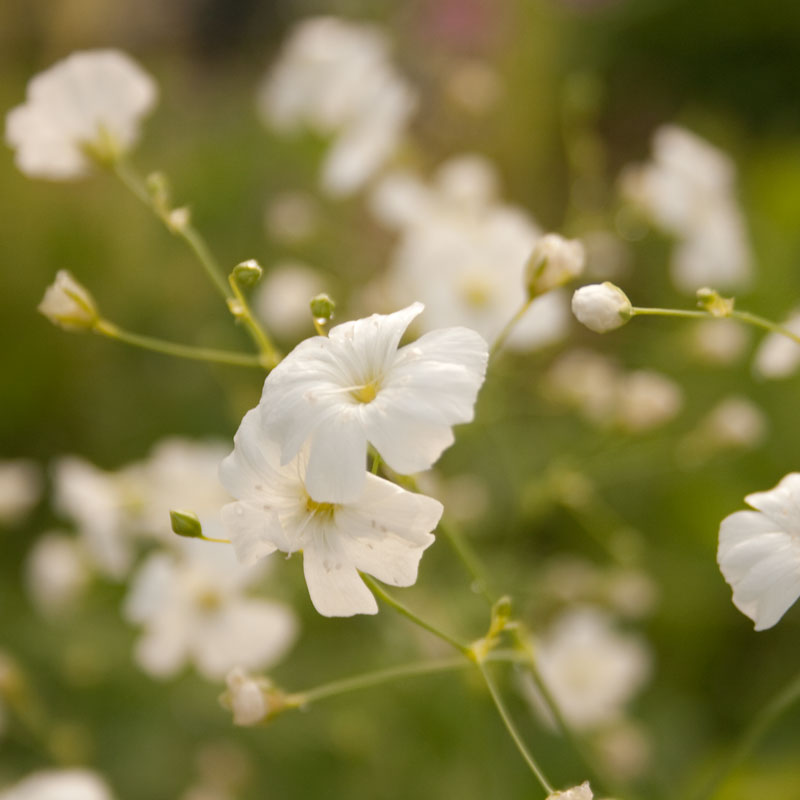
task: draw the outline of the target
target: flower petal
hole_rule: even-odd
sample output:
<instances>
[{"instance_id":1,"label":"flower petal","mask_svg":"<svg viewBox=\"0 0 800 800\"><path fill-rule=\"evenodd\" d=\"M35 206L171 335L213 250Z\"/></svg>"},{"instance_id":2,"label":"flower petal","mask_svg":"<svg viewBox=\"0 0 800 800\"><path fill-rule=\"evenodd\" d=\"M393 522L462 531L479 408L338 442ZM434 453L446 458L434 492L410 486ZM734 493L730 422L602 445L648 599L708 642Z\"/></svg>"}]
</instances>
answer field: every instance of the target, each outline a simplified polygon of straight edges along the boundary
<instances>
[{"instance_id":1,"label":"flower petal","mask_svg":"<svg viewBox=\"0 0 800 800\"><path fill-rule=\"evenodd\" d=\"M773 520L777 527L785 531L796 531L800 535L800 473L790 473L781 480L776 487L768 491L750 494L745 498L747 503Z\"/></svg>"},{"instance_id":2,"label":"flower petal","mask_svg":"<svg viewBox=\"0 0 800 800\"><path fill-rule=\"evenodd\" d=\"M237 502L224 506L221 513L224 528L232 544L237 557L243 564L252 565L278 549L291 553L290 544L281 526L279 518L274 510L265 505L259 505L249 502Z\"/></svg>"}]
</instances>

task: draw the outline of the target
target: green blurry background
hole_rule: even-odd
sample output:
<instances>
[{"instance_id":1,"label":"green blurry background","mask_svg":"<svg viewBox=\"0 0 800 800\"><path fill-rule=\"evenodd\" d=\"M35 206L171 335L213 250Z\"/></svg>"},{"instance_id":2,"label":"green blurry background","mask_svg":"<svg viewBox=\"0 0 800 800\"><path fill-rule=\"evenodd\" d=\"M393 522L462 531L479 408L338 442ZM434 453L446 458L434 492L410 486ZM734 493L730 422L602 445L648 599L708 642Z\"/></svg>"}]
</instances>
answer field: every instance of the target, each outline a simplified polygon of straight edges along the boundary
<instances>
[{"instance_id":1,"label":"green blurry background","mask_svg":"<svg viewBox=\"0 0 800 800\"><path fill-rule=\"evenodd\" d=\"M413 132L427 167L464 150L485 153L499 165L506 199L530 210L545 228L562 230L576 201L584 214L612 215L614 178L624 163L645 158L654 126L676 120L728 150L740 168L739 191L754 246L759 280L740 306L779 320L798 303L800 286L800 6L792 0L763 3L714 0L507 0L413 0L393 2L134 2L6 0L0 5L0 109L21 103L29 77L75 49L112 46L126 50L157 78L162 95L133 159L144 172L162 168L224 265L255 257L266 267L287 256L306 260L323 271L340 300L384 267L392 240L371 221L359 200L321 200L321 227L313 239L293 247L268 242L262 219L267 198L285 190L315 190L323 144L308 137L284 140L261 127L254 110L254 91L293 21L320 12L378 21L392 34L396 61L421 93ZM800 666L800 609L794 608L775 629L757 635L734 607L715 562L717 525L749 492L768 488L800 465L798 379L758 384L747 367L711 368L688 358L681 322L643 320L602 339L575 328L570 341L615 353L627 367L655 368L677 378L686 392L686 411L662 433L611 444L537 395L539 375L555 353L504 358L482 394L477 424L464 430L442 464L444 472L481 474L491 489L490 511L468 529L500 588L511 592L534 626L546 605L537 592L537 576L550 555L575 553L601 564L605 557L567 513L555 506L530 508L531 487L554 463L576 465L596 480L607 503L647 540L640 562L660 584L661 603L646 627L657 657L654 679L633 708L654 739L653 767L628 796L677 799L715 763L749 719ZM99 584L78 615L56 625L38 618L25 595L18 572L34 536L57 522L44 501L27 527L1 532L0 641L25 667L57 724L53 731L64 762L88 763L107 776L121 800L176 798L206 769L242 773L238 798L538 797L538 790L495 716L481 683L471 675L423 678L331 701L260 730L235 730L215 699L220 689L191 675L161 685L142 676L129 658L134 632L119 618L120 587ZM68 268L91 289L106 317L129 329L201 345L249 348L189 253L107 175L64 185L31 180L16 172L9 149L0 154L2 403L0 456L49 459L74 452L109 470L144 455L164 435L232 437L242 415L261 396L258 372L168 360L93 337L64 334L34 311L57 269ZM285 592L304 613L303 639L274 677L292 689L436 650L386 611L375 619L327 620L309 613L296 561L286 566L295 581ZM671 447L718 399L733 391L749 395L769 413L772 431L764 447L689 471L678 468ZM800 710L785 716L719 795L720 799L800 798ZM425 555L418 586L403 595L409 604L471 637L483 632L483 613L443 541ZM449 101L441 85L449 66L462 58L486 59L504 79L504 93L489 115L471 115ZM621 282L637 305L687 305L667 281L668 243L653 233L633 245L634 267ZM511 699L533 748L559 785L583 779L570 752ZM47 763L36 743L14 728L0 743L0 784ZM596 150L586 194L577 193L564 133L576 114Z\"/></svg>"}]
</instances>

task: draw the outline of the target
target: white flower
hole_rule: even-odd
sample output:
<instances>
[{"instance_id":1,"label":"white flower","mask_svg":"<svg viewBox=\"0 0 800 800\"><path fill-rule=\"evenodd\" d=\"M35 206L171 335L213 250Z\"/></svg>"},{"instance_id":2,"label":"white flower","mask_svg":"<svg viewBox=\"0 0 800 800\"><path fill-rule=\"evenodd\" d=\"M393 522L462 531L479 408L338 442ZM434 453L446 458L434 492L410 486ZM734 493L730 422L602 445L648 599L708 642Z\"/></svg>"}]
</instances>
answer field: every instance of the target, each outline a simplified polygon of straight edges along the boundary
<instances>
[{"instance_id":1,"label":"white flower","mask_svg":"<svg viewBox=\"0 0 800 800\"><path fill-rule=\"evenodd\" d=\"M0 460L0 525L12 525L22 520L38 501L42 491L42 477L40 468L35 462L23 459Z\"/></svg>"},{"instance_id":2,"label":"white flower","mask_svg":"<svg viewBox=\"0 0 800 800\"><path fill-rule=\"evenodd\" d=\"M97 50L75 53L33 78L28 86L26 103L13 109L6 117L6 142L16 149L16 165L26 175L57 180L67 180L83 176L92 165L87 150L105 159L115 158L130 149L137 140L140 119L155 105L158 90L151 78L125 54L115 50Z\"/></svg>"},{"instance_id":3,"label":"white flower","mask_svg":"<svg viewBox=\"0 0 800 800\"><path fill-rule=\"evenodd\" d=\"M228 708L232 711L234 724L241 726L253 726L264 720L281 709L282 693L267 679L263 677L253 677L240 667L236 667L229 672L225 678L227 689L220 699L224 707Z\"/></svg>"},{"instance_id":4,"label":"white flower","mask_svg":"<svg viewBox=\"0 0 800 800\"><path fill-rule=\"evenodd\" d=\"M587 419L594 424L603 425L612 423L617 407L617 396L621 375L621 371L617 364L607 356L587 350L576 349L567 352L557 358L546 372L542 386L547 397L556 402L562 403L579 411Z\"/></svg>"},{"instance_id":5,"label":"white flower","mask_svg":"<svg viewBox=\"0 0 800 800\"><path fill-rule=\"evenodd\" d=\"M111 800L112 794L106 783L95 773L86 769L71 768L73 769L49 769L32 773L4 791L0 791L0 800Z\"/></svg>"},{"instance_id":6,"label":"white flower","mask_svg":"<svg viewBox=\"0 0 800 800\"><path fill-rule=\"evenodd\" d=\"M387 274L381 279L391 304L404 304L420 298L428 309L422 324L425 330L461 324L478 331L488 341L493 341L527 298L525 278L526 263L541 234L536 224L524 210L499 203L497 196L497 176L493 164L479 155L461 155L442 164L429 185L413 174L396 172L386 177L376 188L371 199L373 213L386 225L397 230L400 236ZM564 293L556 291L537 299L513 329L505 345L512 350L525 351L557 341L566 331L569 317Z\"/></svg>"},{"instance_id":7,"label":"white flower","mask_svg":"<svg viewBox=\"0 0 800 800\"><path fill-rule=\"evenodd\" d=\"M100 318L93 298L85 288L75 280L68 270L59 270L54 283L48 287L42 300L36 309L53 323L69 331L91 330Z\"/></svg>"},{"instance_id":8,"label":"white flower","mask_svg":"<svg viewBox=\"0 0 800 800\"><path fill-rule=\"evenodd\" d=\"M72 609L77 599L84 591L89 581L89 565L78 540L68 535L57 533L48 533L38 538L28 555L25 567L25 576L27 588L35 604L44 615L53 616L65 613Z\"/></svg>"},{"instance_id":9,"label":"white flower","mask_svg":"<svg viewBox=\"0 0 800 800\"><path fill-rule=\"evenodd\" d=\"M180 540L181 549L178 555L161 552L149 557L134 578L123 611L127 619L144 627L144 633L137 643L135 656L142 669L156 678L172 677L187 661L193 662L200 673L211 680L221 679L235 666L253 669L263 668L279 661L293 643L297 634L297 624L294 614L283 605L244 596L245 589L260 576L260 572L240 566L228 545L193 540Z\"/></svg>"},{"instance_id":10,"label":"white flower","mask_svg":"<svg viewBox=\"0 0 800 800\"><path fill-rule=\"evenodd\" d=\"M765 630L775 625L800 595L800 473L791 473L783 478L773 490L749 494L744 500L756 511L740 511L726 517L721 523L717 559L724 578L732 588L734 605L754 621L756 631Z\"/></svg>"},{"instance_id":11,"label":"white flower","mask_svg":"<svg viewBox=\"0 0 800 800\"><path fill-rule=\"evenodd\" d=\"M637 370L624 375L617 388L616 416L619 426L632 433L642 433L666 423L676 415L682 406L683 398L680 387L673 381L660 373L649 370Z\"/></svg>"},{"instance_id":12,"label":"white flower","mask_svg":"<svg viewBox=\"0 0 800 800\"><path fill-rule=\"evenodd\" d=\"M531 296L542 295L580 276L583 271L586 257L583 244L578 240L569 240L551 232L538 240L526 265L526 283Z\"/></svg>"},{"instance_id":13,"label":"white flower","mask_svg":"<svg viewBox=\"0 0 800 800\"><path fill-rule=\"evenodd\" d=\"M487 345L477 333L465 328L449 328L429 333L399 350L397 345L410 322L424 310L419 302L400 311L341 324L331 329L328 337L316 336L301 343L268 375L259 407L264 432L280 444L282 464L290 462L309 441L308 470L305 478L310 496L317 502L349 502L358 498L364 486L367 442L372 444L390 468L403 475L429 469L453 440L452 425L471 421L477 393L482 383L488 359Z\"/></svg>"},{"instance_id":14,"label":"white flower","mask_svg":"<svg viewBox=\"0 0 800 800\"><path fill-rule=\"evenodd\" d=\"M325 291L325 283L319 272L304 264L293 262L283 262L270 269L254 292L252 300L253 307L269 329L279 336L288 339L294 339L312 330L312 318L310 308L310 302L313 297Z\"/></svg>"},{"instance_id":15,"label":"white flower","mask_svg":"<svg viewBox=\"0 0 800 800\"><path fill-rule=\"evenodd\" d=\"M266 123L286 132L307 125L323 134L336 136L323 167L323 186L332 193L344 194L357 190L386 160L397 146L416 103L415 95L389 62L387 41L379 28L329 17L307 19L297 26L259 92L257 100L259 110Z\"/></svg>"},{"instance_id":16,"label":"white flower","mask_svg":"<svg viewBox=\"0 0 800 800\"><path fill-rule=\"evenodd\" d=\"M535 646L537 662L544 681L569 724L580 730L592 729L614 721L621 715L625 704L643 685L650 673L650 655L642 640L637 636L615 632L608 615L586 606L565 612ZM532 700L536 699L529 683L525 687Z\"/></svg>"},{"instance_id":17,"label":"white flower","mask_svg":"<svg viewBox=\"0 0 800 800\"><path fill-rule=\"evenodd\" d=\"M733 363L742 355L750 340L750 333L745 326L732 319L709 319L697 323L690 331L692 350L699 359L714 364L726 365ZM797 348L798 363L800 363L800 348Z\"/></svg>"},{"instance_id":18,"label":"white flower","mask_svg":"<svg viewBox=\"0 0 800 800\"><path fill-rule=\"evenodd\" d=\"M653 161L642 166L629 167L622 175L622 190L627 199L649 216L657 226L678 238L678 245L672 261L672 278L677 288L691 293L704 286L735 288L746 284L751 275L751 257L744 222L735 197L735 166L724 153L689 131L673 125L658 128L653 137Z\"/></svg>"},{"instance_id":19,"label":"white flower","mask_svg":"<svg viewBox=\"0 0 800 800\"><path fill-rule=\"evenodd\" d=\"M439 502L423 495L409 493L392 483L370 474L365 475L365 482L357 500L344 503L322 503L312 500L304 482L307 451L303 451L297 459L281 466L279 446L266 436L257 409L246 414L236 435L234 452L223 462L220 473L223 484L240 501L224 507L222 516L227 532L240 559L249 565L277 550L290 553L302 550L304 571L311 599L317 611L326 616L348 616L359 613L377 613L376 601L359 576L359 570L393 586L410 586L415 582L422 553L434 540L431 532L437 525L443 510Z\"/></svg>"},{"instance_id":20,"label":"white flower","mask_svg":"<svg viewBox=\"0 0 800 800\"><path fill-rule=\"evenodd\" d=\"M594 796L588 782L584 782L580 786L576 786L563 791L558 791L548 796L547 800L593 800Z\"/></svg>"},{"instance_id":21,"label":"white flower","mask_svg":"<svg viewBox=\"0 0 800 800\"><path fill-rule=\"evenodd\" d=\"M572 303L572 310L576 318L589 329L599 333L603 333L621 327L630 319L631 307L630 301L622 290L610 282L605 282L601 284L593 284L582 287L573 294Z\"/></svg>"},{"instance_id":22,"label":"white flower","mask_svg":"<svg viewBox=\"0 0 800 800\"><path fill-rule=\"evenodd\" d=\"M770 333L762 342L756 352L753 366L756 373L764 378L779 379L788 377L794 373L800 365L800 345L783 334L775 333ZM795 312L783 323L784 327L796 335L800 335L800 312Z\"/></svg>"},{"instance_id":23,"label":"white flower","mask_svg":"<svg viewBox=\"0 0 800 800\"><path fill-rule=\"evenodd\" d=\"M765 437L768 424L766 416L762 410L748 398L740 396L729 396L718 403L701 423L700 428L717 447L752 447L760 443Z\"/></svg>"}]
</instances>

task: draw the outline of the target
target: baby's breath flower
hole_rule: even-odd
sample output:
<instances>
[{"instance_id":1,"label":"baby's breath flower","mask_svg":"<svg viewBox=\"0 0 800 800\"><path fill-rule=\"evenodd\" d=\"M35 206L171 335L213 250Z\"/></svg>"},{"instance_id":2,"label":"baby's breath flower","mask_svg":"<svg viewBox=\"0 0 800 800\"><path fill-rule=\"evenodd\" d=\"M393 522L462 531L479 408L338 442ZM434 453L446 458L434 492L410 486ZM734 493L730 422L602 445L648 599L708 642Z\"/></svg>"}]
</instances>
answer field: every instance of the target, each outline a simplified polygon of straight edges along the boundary
<instances>
[{"instance_id":1,"label":"baby's breath flower","mask_svg":"<svg viewBox=\"0 0 800 800\"><path fill-rule=\"evenodd\" d=\"M609 282L605 282L601 284L593 284L582 287L573 294L572 303L572 310L577 319L589 329L599 333L603 333L621 327L630 319L632 308L630 301L623 291L615 285Z\"/></svg>"},{"instance_id":2,"label":"baby's breath flower","mask_svg":"<svg viewBox=\"0 0 800 800\"><path fill-rule=\"evenodd\" d=\"M49 319L52 323L70 331L91 330L99 320L99 315L95 302L86 288L76 281L68 270L59 270L53 283L47 289L44 296L37 309L41 313Z\"/></svg>"},{"instance_id":3,"label":"baby's breath flower","mask_svg":"<svg viewBox=\"0 0 800 800\"><path fill-rule=\"evenodd\" d=\"M722 520L719 534L718 563L725 579L733 589L733 604L754 621L756 631L768 629L776 624L800 595L800 473L791 473L783 478L773 490L750 494L744 499L755 511L738 511Z\"/></svg>"},{"instance_id":4,"label":"baby's breath flower","mask_svg":"<svg viewBox=\"0 0 800 800\"><path fill-rule=\"evenodd\" d=\"M578 240L569 240L551 232L538 240L526 265L525 280L529 296L534 297L544 294L573 280L582 274L585 263L585 252L583 244Z\"/></svg>"},{"instance_id":5,"label":"baby's breath flower","mask_svg":"<svg viewBox=\"0 0 800 800\"><path fill-rule=\"evenodd\" d=\"M299 456L285 464L281 464L279 445L269 439L259 418L258 409L246 414L236 435L234 452L222 463L220 474L223 485L240 501L223 507L222 517L227 533L239 558L250 565L279 549L289 554L302 551L305 577L313 605L324 616L348 616L361 613L377 613L377 603L358 574L364 572L391 586L410 586L416 581L418 565L423 552L435 539L430 533L437 525L443 509L439 502L423 495L410 493L396 485L371 474L364 474L365 482L357 500L339 503L319 502L312 499L305 483L308 449L304 447Z\"/></svg>"},{"instance_id":6,"label":"baby's breath flower","mask_svg":"<svg viewBox=\"0 0 800 800\"><path fill-rule=\"evenodd\" d=\"M131 148L138 138L140 119L150 111L156 101L157 89L152 79L124 53L114 50L96 50L75 53L33 78L28 86L26 103L13 109L6 117L6 141L16 152L16 164L27 176L59 180L68 180L81 177L89 171L92 160L114 161Z\"/></svg>"},{"instance_id":7,"label":"baby's breath flower","mask_svg":"<svg viewBox=\"0 0 800 800\"><path fill-rule=\"evenodd\" d=\"M488 359L487 345L477 332L464 328L449 328L431 332L398 350L400 340L411 321L423 311L423 305L416 303L401 311L341 324L331 329L328 337L316 336L301 343L268 375L259 407L264 433L280 445L282 465L294 458L307 441L309 445L305 482L311 499L319 503L344 503L356 500L364 488L367 442L372 444L392 470L405 475L428 469L453 441L452 425L471 421L477 393L482 383Z\"/></svg>"},{"instance_id":8,"label":"baby's breath flower","mask_svg":"<svg viewBox=\"0 0 800 800\"><path fill-rule=\"evenodd\" d=\"M234 724L240 726L252 726L268 719L286 708L286 696L265 677L253 677L240 667L235 667L226 676L227 689L220 698L221 705L232 711Z\"/></svg>"}]
</instances>

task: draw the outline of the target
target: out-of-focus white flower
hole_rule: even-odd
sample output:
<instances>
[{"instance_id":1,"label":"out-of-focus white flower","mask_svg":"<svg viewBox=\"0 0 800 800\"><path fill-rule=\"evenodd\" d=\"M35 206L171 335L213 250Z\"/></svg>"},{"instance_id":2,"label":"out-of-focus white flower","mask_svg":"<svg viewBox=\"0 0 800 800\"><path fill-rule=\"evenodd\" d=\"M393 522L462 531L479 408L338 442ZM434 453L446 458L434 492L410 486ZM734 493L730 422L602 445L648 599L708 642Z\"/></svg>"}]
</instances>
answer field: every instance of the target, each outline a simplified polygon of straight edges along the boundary
<instances>
[{"instance_id":1,"label":"out-of-focus white flower","mask_svg":"<svg viewBox=\"0 0 800 800\"><path fill-rule=\"evenodd\" d=\"M416 104L415 94L390 64L387 42L382 32L372 25L355 23L331 17L319 17L303 21L295 29L259 91L257 104L264 121L281 131L293 131L304 125L335 138L323 167L323 187L335 194L346 194L356 190L381 167L397 146Z\"/></svg>"},{"instance_id":2,"label":"out-of-focus white flower","mask_svg":"<svg viewBox=\"0 0 800 800\"><path fill-rule=\"evenodd\" d=\"M592 741L599 755L618 778L624 781L634 780L644 774L650 765L652 757L652 742L647 730L640 724L632 720L622 720L603 730Z\"/></svg>"},{"instance_id":3,"label":"out-of-focus white flower","mask_svg":"<svg viewBox=\"0 0 800 800\"><path fill-rule=\"evenodd\" d=\"M573 280L582 274L586 258L583 244L578 240L569 240L557 234L551 233L539 238L526 265L526 285L531 296L542 295Z\"/></svg>"},{"instance_id":4,"label":"out-of-focus white flower","mask_svg":"<svg viewBox=\"0 0 800 800\"><path fill-rule=\"evenodd\" d=\"M0 792L0 800L112 800L112 793L103 779L91 770L74 768L72 769L61 769L43 770L30 774L12 786Z\"/></svg>"},{"instance_id":5,"label":"out-of-focus white flower","mask_svg":"<svg viewBox=\"0 0 800 800\"><path fill-rule=\"evenodd\" d=\"M525 269L530 255L541 233L529 215L520 209L502 204L497 199L497 177L493 165L481 156L463 155L443 163L430 186L410 173L391 173L377 186L371 198L372 210L379 220L400 233L388 273L383 277L384 289L393 304L404 304L420 298L428 309L422 324L426 330L453 325L464 325L476 330L489 341L493 341L526 300ZM523 351L553 343L566 333L568 318L565 295L557 290L537 299L512 331L505 344L510 349Z\"/></svg>"},{"instance_id":6,"label":"out-of-focus white flower","mask_svg":"<svg viewBox=\"0 0 800 800\"><path fill-rule=\"evenodd\" d=\"M711 363L725 365L733 363L742 355L750 340L750 333L745 326L731 319L715 319L698 322L691 330L691 346L694 353L702 360ZM800 347L797 354L800 360Z\"/></svg>"},{"instance_id":7,"label":"out-of-focus white flower","mask_svg":"<svg viewBox=\"0 0 800 800\"><path fill-rule=\"evenodd\" d=\"M638 370L626 374L618 385L616 419L621 428L633 433L642 433L666 423L677 414L683 403L682 391L676 383L662 374L648 370Z\"/></svg>"},{"instance_id":8,"label":"out-of-focus white flower","mask_svg":"<svg viewBox=\"0 0 800 800\"><path fill-rule=\"evenodd\" d=\"M388 481L367 473L357 500L339 503L314 502L305 484L307 449L282 466L279 445L269 439L259 418L258 409L246 414L236 435L234 452L223 462L220 473L223 484L240 501L226 506L222 513L224 525L239 558L249 565L277 550L290 554L302 550L304 573L312 601L318 612L326 616L349 616L360 613L377 613L376 601L359 576L359 570L393 586L410 586L416 581L418 566L423 552L434 540L431 532L437 525L443 509L439 502L423 495L411 493Z\"/></svg>"},{"instance_id":9,"label":"out-of-focus white flower","mask_svg":"<svg viewBox=\"0 0 800 800\"><path fill-rule=\"evenodd\" d=\"M265 224L270 238L282 242L293 243L305 240L315 232L318 222L318 209L313 196L300 192L285 192L274 197L267 207L265 215Z\"/></svg>"},{"instance_id":10,"label":"out-of-focus white flower","mask_svg":"<svg viewBox=\"0 0 800 800\"><path fill-rule=\"evenodd\" d=\"M756 353L753 365L755 372L762 377L772 379L779 379L788 377L794 373L800 365L800 345L784 335L777 333L770 333L761 343ZM783 323L783 327L796 335L800 335L800 312L795 312Z\"/></svg>"},{"instance_id":11,"label":"out-of-focus white flower","mask_svg":"<svg viewBox=\"0 0 800 800\"><path fill-rule=\"evenodd\" d=\"M133 555L128 534L132 510L127 502L123 477L101 470L81 458L69 456L59 458L53 463L52 472L54 487L54 504L57 511L75 522L93 562L103 573L116 578L122 577L130 565Z\"/></svg>"},{"instance_id":12,"label":"out-of-focus white flower","mask_svg":"<svg viewBox=\"0 0 800 800\"><path fill-rule=\"evenodd\" d=\"M341 324L331 329L328 337L317 336L300 343L267 377L259 406L264 432L280 444L282 464L294 458L306 442L310 443L305 481L310 495L316 502L347 502L357 499L364 485L367 442L372 444L391 469L406 475L429 468L453 441L452 425L472 421L475 399L483 381L488 358L487 345L477 333L466 328L449 328L428 333L411 344L398 349L399 341L412 320L422 312L423 305L416 303L401 311Z\"/></svg>"},{"instance_id":13,"label":"out-of-focus white flower","mask_svg":"<svg viewBox=\"0 0 800 800\"><path fill-rule=\"evenodd\" d=\"M547 800L593 800L594 795L587 781L582 784L563 791L558 791L548 796Z\"/></svg>"},{"instance_id":14,"label":"out-of-focus white flower","mask_svg":"<svg viewBox=\"0 0 800 800\"><path fill-rule=\"evenodd\" d=\"M23 459L0 460L0 525L12 525L21 521L39 500L42 490L42 479L41 470L35 462Z\"/></svg>"},{"instance_id":15,"label":"out-of-focus white flower","mask_svg":"<svg viewBox=\"0 0 800 800\"><path fill-rule=\"evenodd\" d=\"M658 128L653 137L653 160L648 164L628 168L621 177L622 190L627 199L651 218L656 225L678 238L679 244L673 258L672 271L673 282L680 289L691 293L704 286L735 288L746 284L751 274L751 257L744 222L734 196L735 167L726 155L696 135L678 126L671 125Z\"/></svg>"},{"instance_id":16,"label":"out-of-focus white flower","mask_svg":"<svg viewBox=\"0 0 800 800\"><path fill-rule=\"evenodd\" d=\"M55 533L47 533L37 539L27 558L25 569L26 586L35 604L44 615L53 616L69 612L74 606L75 602L85 589L89 581L89 564L78 540L65 534Z\"/></svg>"},{"instance_id":17,"label":"out-of-focus white flower","mask_svg":"<svg viewBox=\"0 0 800 800\"><path fill-rule=\"evenodd\" d=\"M722 574L733 590L733 603L740 611L753 620L757 631L773 627L800 595L800 473L790 473L772 490L750 494L744 499L756 511L739 511L726 517L721 523L717 558Z\"/></svg>"},{"instance_id":18,"label":"out-of-focus white flower","mask_svg":"<svg viewBox=\"0 0 800 800\"><path fill-rule=\"evenodd\" d=\"M608 357L588 350L576 349L567 352L556 359L545 374L543 384L544 393L549 399L577 410L590 421L596 424L606 425L613 419L616 409L617 392L621 375L621 371L618 365Z\"/></svg>"},{"instance_id":19,"label":"out-of-focus white flower","mask_svg":"<svg viewBox=\"0 0 800 800\"><path fill-rule=\"evenodd\" d=\"M16 152L16 165L26 175L56 180L67 180L84 176L91 167L91 154L103 160L113 160L132 148L138 138L140 121L153 107L157 98L157 87L151 78L124 53L114 50L76 52L33 78L28 85L26 103L9 111L6 120L6 141Z\"/></svg>"},{"instance_id":20,"label":"out-of-focus white flower","mask_svg":"<svg viewBox=\"0 0 800 800\"><path fill-rule=\"evenodd\" d=\"M612 232L604 230L593 230L582 234L581 239L586 249L586 276L595 280L611 280L620 278L629 271L632 259L629 245Z\"/></svg>"},{"instance_id":21,"label":"out-of-focus white flower","mask_svg":"<svg viewBox=\"0 0 800 800\"><path fill-rule=\"evenodd\" d=\"M614 721L621 716L624 706L643 685L650 674L650 653L643 641L633 634L615 632L609 616L595 609L584 607L565 612L535 645L537 662L544 681L568 723L580 730L593 729ZM536 700L532 685L525 684L526 691Z\"/></svg>"},{"instance_id":22,"label":"out-of-focus white flower","mask_svg":"<svg viewBox=\"0 0 800 800\"><path fill-rule=\"evenodd\" d=\"M632 306L629 299L620 288L608 281L601 284L592 284L582 287L575 291L572 298L572 311L576 318L589 329L598 333L603 333L621 327L630 319Z\"/></svg>"},{"instance_id":23,"label":"out-of-focus white flower","mask_svg":"<svg viewBox=\"0 0 800 800\"><path fill-rule=\"evenodd\" d=\"M175 553L156 553L148 558L134 577L124 608L124 614L129 621L143 626L144 631L136 646L135 657L142 669L157 679L173 676L186 662L192 662L200 674L211 680L222 679L235 665L250 669L264 668L279 661L293 644L297 634L297 622L293 613L283 605L245 596L244 591L263 573L239 565L232 550L226 545L194 540L180 540L180 550Z\"/></svg>"},{"instance_id":24,"label":"out-of-focus white flower","mask_svg":"<svg viewBox=\"0 0 800 800\"><path fill-rule=\"evenodd\" d=\"M82 285L76 281L68 270L59 270L53 283L47 288L44 296L37 309L42 314L48 318L52 323L70 331L90 330L94 327L99 318L94 299Z\"/></svg>"},{"instance_id":25,"label":"out-of-focus white flower","mask_svg":"<svg viewBox=\"0 0 800 800\"><path fill-rule=\"evenodd\" d=\"M254 293L252 305L269 329L277 335L287 339L294 339L309 332L312 327L312 318L309 304L313 297L325 291L325 284L320 274L309 266L294 262L284 262L269 270Z\"/></svg>"},{"instance_id":26,"label":"out-of-focus white flower","mask_svg":"<svg viewBox=\"0 0 800 800\"><path fill-rule=\"evenodd\" d=\"M719 447L745 448L754 446L763 441L768 425L766 415L757 405L747 398L739 396L729 396L715 406L699 427Z\"/></svg>"}]
</instances>

